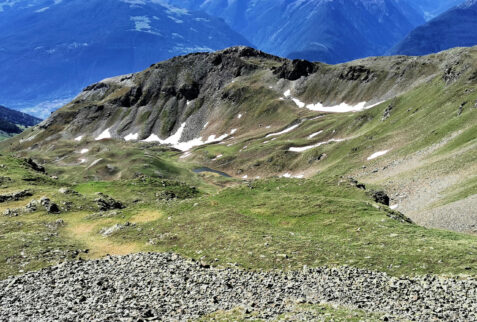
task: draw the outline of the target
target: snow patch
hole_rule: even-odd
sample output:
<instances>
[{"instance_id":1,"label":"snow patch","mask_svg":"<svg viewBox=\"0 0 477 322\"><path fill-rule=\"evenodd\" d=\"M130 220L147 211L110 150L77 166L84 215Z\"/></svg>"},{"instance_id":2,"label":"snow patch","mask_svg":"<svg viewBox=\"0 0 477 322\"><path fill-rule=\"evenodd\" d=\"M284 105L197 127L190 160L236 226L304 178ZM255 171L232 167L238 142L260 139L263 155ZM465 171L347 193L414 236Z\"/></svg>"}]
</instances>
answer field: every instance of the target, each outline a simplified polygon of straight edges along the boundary
<instances>
[{"instance_id":1,"label":"snow patch","mask_svg":"<svg viewBox=\"0 0 477 322\"><path fill-rule=\"evenodd\" d=\"M390 209L394 210L398 208L399 205L397 204L393 205L392 206L391 204Z\"/></svg>"},{"instance_id":2,"label":"snow patch","mask_svg":"<svg viewBox=\"0 0 477 322\"><path fill-rule=\"evenodd\" d=\"M105 139L110 139L112 137L110 132L109 128L107 129L100 134L95 140L97 141Z\"/></svg>"},{"instance_id":3,"label":"snow patch","mask_svg":"<svg viewBox=\"0 0 477 322\"><path fill-rule=\"evenodd\" d=\"M224 134L218 137L215 135L211 135L204 141L201 137L193 139L189 141L184 142L180 142L182 135L186 125L185 121L176 132L171 136L164 140L160 139L156 134L151 134L148 138L143 141L148 142L157 142L161 144L167 144L171 145L175 148L182 151L188 151L194 147L203 145L222 141L230 135L228 134Z\"/></svg>"},{"instance_id":4,"label":"snow patch","mask_svg":"<svg viewBox=\"0 0 477 322\"><path fill-rule=\"evenodd\" d=\"M383 150L385 151L380 151L373 154L366 159L368 160L372 160L382 156L388 153L391 150Z\"/></svg>"},{"instance_id":5,"label":"snow patch","mask_svg":"<svg viewBox=\"0 0 477 322\"><path fill-rule=\"evenodd\" d=\"M139 134L137 133L133 134L131 134L127 135L124 139L127 141L133 141L138 140L139 136Z\"/></svg>"},{"instance_id":6,"label":"snow patch","mask_svg":"<svg viewBox=\"0 0 477 322\"><path fill-rule=\"evenodd\" d=\"M151 134L149 137L142 141L147 142L161 142L161 139L155 134Z\"/></svg>"},{"instance_id":7,"label":"snow patch","mask_svg":"<svg viewBox=\"0 0 477 322\"><path fill-rule=\"evenodd\" d=\"M325 106L321 103L311 104L307 104L303 102L298 99L291 96L291 90L287 90L284 94L284 98L289 98L300 108L306 108L310 110L320 112L339 113L358 112L369 109L378 105L385 101L382 101L372 105L367 105L367 102L361 102L355 105L350 105L344 102L338 105L332 106Z\"/></svg>"},{"instance_id":8,"label":"snow patch","mask_svg":"<svg viewBox=\"0 0 477 322\"><path fill-rule=\"evenodd\" d=\"M300 108L302 108L306 106L306 104L295 98L292 98L293 102Z\"/></svg>"},{"instance_id":9,"label":"snow patch","mask_svg":"<svg viewBox=\"0 0 477 322\"><path fill-rule=\"evenodd\" d=\"M74 139L74 140L79 142L80 141L83 139L83 136L79 136Z\"/></svg>"},{"instance_id":10,"label":"snow patch","mask_svg":"<svg viewBox=\"0 0 477 322\"><path fill-rule=\"evenodd\" d=\"M311 139L315 137L323 132L323 130L321 130L308 136L308 139Z\"/></svg>"},{"instance_id":11,"label":"snow patch","mask_svg":"<svg viewBox=\"0 0 477 322\"><path fill-rule=\"evenodd\" d=\"M320 146L334 142L341 142L347 140L345 139L330 139L330 140L318 143L313 145L302 147L290 147L289 150L291 152L298 152L298 153L306 151Z\"/></svg>"},{"instance_id":12,"label":"snow patch","mask_svg":"<svg viewBox=\"0 0 477 322\"><path fill-rule=\"evenodd\" d=\"M84 154L89 152L89 149L85 149L87 148L83 149L80 151L80 154Z\"/></svg>"},{"instance_id":13,"label":"snow patch","mask_svg":"<svg viewBox=\"0 0 477 322\"><path fill-rule=\"evenodd\" d=\"M358 112L369 109L378 105L382 103L382 102L367 106L367 102L362 102L355 105L350 105L346 103L342 103L338 105L332 106L325 106L321 103L311 104L306 105L306 108L313 111L325 112L334 113L339 113Z\"/></svg>"},{"instance_id":14,"label":"snow patch","mask_svg":"<svg viewBox=\"0 0 477 322\"><path fill-rule=\"evenodd\" d=\"M223 154L220 154L216 156L213 160L214 161L219 159L223 157Z\"/></svg>"},{"instance_id":15,"label":"snow patch","mask_svg":"<svg viewBox=\"0 0 477 322\"><path fill-rule=\"evenodd\" d=\"M237 131L237 129L232 129L230 133L230 135L232 135L236 133Z\"/></svg>"},{"instance_id":16,"label":"snow patch","mask_svg":"<svg viewBox=\"0 0 477 322\"><path fill-rule=\"evenodd\" d=\"M236 117L239 119L241 119L243 115L241 114L240 114Z\"/></svg>"},{"instance_id":17,"label":"snow patch","mask_svg":"<svg viewBox=\"0 0 477 322\"><path fill-rule=\"evenodd\" d=\"M297 175L293 175L289 173L286 173L280 176L283 178L290 178L303 179L304 177L304 175L302 174Z\"/></svg>"},{"instance_id":18,"label":"snow patch","mask_svg":"<svg viewBox=\"0 0 477 322\"><path fill-rule=\"evenodd\" d=\"M319 116L312 118L309 120L314 120L319 119L325 117L323 115L319 115Z\"/></svg>"},{"instance_id":19,"label":"snow patch","mask_svg":"<svg viewBox=\"0 0 477 322\"><path fill-rule=\"evenodd\" d=\"M275 136L279 136L286 133L290 132L297 128L302 124L300 123L299 123L284 129L284 130L279 132L273 133L267 135L266 138Z\"/></svg>"}]
</instances>

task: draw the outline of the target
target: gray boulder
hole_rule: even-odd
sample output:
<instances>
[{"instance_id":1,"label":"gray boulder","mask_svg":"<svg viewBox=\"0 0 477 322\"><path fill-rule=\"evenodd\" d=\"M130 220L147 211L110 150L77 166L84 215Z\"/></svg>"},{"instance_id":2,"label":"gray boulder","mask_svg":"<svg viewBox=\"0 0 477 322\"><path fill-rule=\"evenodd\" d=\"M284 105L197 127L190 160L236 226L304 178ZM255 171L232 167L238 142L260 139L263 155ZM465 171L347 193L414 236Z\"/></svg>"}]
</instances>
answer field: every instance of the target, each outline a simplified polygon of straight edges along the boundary
<instances>
[{"instance_id":1,"label":"gray boulder","mask_svg":"<svg viewBox=\"0 0 477 322\"><path fill-rule=\"evenodd\" d=\"M124 209L125 207L121 202L114 199L109 196L102 193L98 193L98 197L95 201L100 211L105 211L117 209Z\"/></svg>"},{"instance_id":2,"label":"gray boulder","mask_svg":"<svg viewBox=\"0 0 477 322\"><path fill-rule=\"evenodd\" d=\"M370 194L372 198L373 198L375 202L388 206L390 205L390 199L388 195L383 191L371 191Z\"/></svg>"},{"instance_id":3,"label":"gray boulder","mask_svg":"<svg viewBox=\"0 0 477 322\"><path fill-rule=\"evenodd\" d=\"M51 200L50 199L46 197L42 197L40 200L40 204L44 207L47 212L51 214L55 214L60 213L60 209L58 205L55 203L51 202Z\"/></svg>"}]
</instances>

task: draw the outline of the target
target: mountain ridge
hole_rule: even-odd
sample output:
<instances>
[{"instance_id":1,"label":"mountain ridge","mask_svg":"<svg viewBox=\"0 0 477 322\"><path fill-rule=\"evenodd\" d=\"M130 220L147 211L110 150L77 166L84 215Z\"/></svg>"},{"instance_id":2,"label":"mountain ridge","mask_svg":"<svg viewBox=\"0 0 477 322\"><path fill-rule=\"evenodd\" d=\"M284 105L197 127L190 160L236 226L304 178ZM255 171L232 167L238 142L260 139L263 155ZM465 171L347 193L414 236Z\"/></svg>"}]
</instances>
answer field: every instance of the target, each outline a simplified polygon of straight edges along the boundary
<instances>
[{"instance_id":1,"label":"mountain ridge","mask_svg":"<svg viewBox=\"0 0 477 322\"><path fill-rule=\"evenodd\" d=\"M461 4L447 11L412 31L399 43L388 52L391 54L416 55L425 55L456 47L470 47L477 44L477 36L473 31L477 26L477 2L473 0L467 0Z\"/></svg>"},{"instance_id":2,"label":"mountain ridge","mask_svg":"<svg viewBox=\"0 0 477 322\"><path fill-rule=\"evenodd\" d=\"M106 79L98 83L88 86L65 108L56 112L39 126L46 130L55 122L70 124L60 117L67 111L66 116L85 120L81 122L75 122L68 131L70 140L88 134L98 137L107 130L111 137L117 137L120 132L124 138L129 134L138 134L138 139L144 140L153 135L166 138L179 130L182 123L190 117L198 116L198 120L191 120L190 132L188 126L183 140L194 140L201 131L203 126L211 120L201 115L201 108L208 105L203 100L209 101L211 106L218 105L214 101L233 101L243 99L231 90L230 94L225 88L234 84L234 78L246 77L261 69L261 61L268 61L272 66L266 71L283 82L298 81L301 77L315 76L322 86L327 86L320 78L324 76L338 80L339 84L334 91L339 91L339 86L347 86L348 82L361 82L364 87L376 82L379 73L384 73L384 68L374 72L362 64L371 64L375 59L365 59L340 65L336 68L320 63L313 63L302 60L288 60L248 47L234 47L210 54L206 53L199 53L178 57L153 65L144 72ZM388 81L382 88L360 93L357 97L343 98L349 104L357 104L364 101L374 103L386 98L392 98L388 93L400 94L395 85ZM127 114L128 119L111 129L108 122L99 128L92 130L91 126L97 113L108 115L113 119L119 117L117 109L106 112L108 105L131 109L146 110ZM329 98L320 97L320 101L331 106L343 103L328 93ZM156 123L170 113L174 115L169 123ZM98 101L107 103L99 106L84 105L91 101ZM146 125L142 132L138 128L130 125L143 126L145 121ZM219 89L227 91L219 96L215 93ZM418 77L424 80L433 74L429 74ZM139 115L149 115L149 122ZM150 112L155 108L159 108L160 112ZM284 87L279 81L278 86ZM82 111L81 106L87 107Z\"/></svg>"}]
</instances>

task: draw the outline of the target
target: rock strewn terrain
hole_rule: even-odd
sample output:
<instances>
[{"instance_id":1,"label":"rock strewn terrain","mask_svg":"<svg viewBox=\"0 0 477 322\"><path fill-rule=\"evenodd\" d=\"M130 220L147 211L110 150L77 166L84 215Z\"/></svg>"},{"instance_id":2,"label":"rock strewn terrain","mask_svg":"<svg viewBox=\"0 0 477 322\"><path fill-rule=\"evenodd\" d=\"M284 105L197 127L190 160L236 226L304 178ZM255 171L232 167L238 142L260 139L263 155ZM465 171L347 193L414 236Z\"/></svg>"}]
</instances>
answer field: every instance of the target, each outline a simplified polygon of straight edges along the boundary
<instances>
[{"instance_id":1,"label":"rock strewn terrain","mask_svg":"<svg viewBox=\"0 0 477 322\"><path fill-rule=\"evenodd\" d=\"M304 269L300 272L249 272L236 269L218 269L184 259L174 254L143 253L119 257L108 257L100 260L71 262L0 282L0 320L18 321L29 320L41 321L52 320L101 320L138 319L183 320L195 318L217 311L242 307L249 312L259 312L259 317L269 319L289 311L296 303L314 303L329 302L348 305L370 311L383 312L393 317L415 320L477 321L477 281L449 279L427 276L412 278L397 278L381 273L346 267Z\"/></svg>"}]
</instances>

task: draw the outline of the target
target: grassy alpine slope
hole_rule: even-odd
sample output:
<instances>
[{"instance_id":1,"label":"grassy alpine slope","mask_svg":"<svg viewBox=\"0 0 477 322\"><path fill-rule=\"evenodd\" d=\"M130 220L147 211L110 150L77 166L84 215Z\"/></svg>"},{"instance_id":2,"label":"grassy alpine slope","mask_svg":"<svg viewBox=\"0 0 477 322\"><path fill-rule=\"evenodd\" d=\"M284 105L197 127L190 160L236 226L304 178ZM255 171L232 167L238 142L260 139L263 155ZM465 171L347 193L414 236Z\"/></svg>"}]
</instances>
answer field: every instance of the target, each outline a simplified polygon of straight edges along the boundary
<instances>
[{"instance_id":1,"label":"grassy alpine slope","mask_svg":"<svg viewBox=\"0 0 477 322\"><path fill-rule=\"evenodd\" d=\"M385 206L377 204L362 190L351 185L345 180L315 178L311 180L285 179L268 179L228 188L212 193L201 193L188 185L162 179L145 179L79 183L75 185L40 174L27 167L23 161L9 157L1 157L5 172L2 193L29 188L33 195L14 202L0 203L0 210L22 208L31 200L47 196L61 207L61 214L49 214L43 209L13 217L1 216L2 251L0 256L2 276L16 274L70 258L96 258L109 254L123 254L142 251L171 251L218 265L237 263L241 267L253 269L297 269L303 266L326 266L348 265L388 272L393 275L430 273L451 275L464 274L474 275L476 266L477 237L469 235L424 228L390 218L397 214ZM95 201L97 192L102 192L124 203L125 209L99 211ZM109 235L103 231L116 225L120 227ZM59 193L61 186L77 192Z\"/></svg>"},{"instance_id":2,"label":"grassy alpine slope","mask_svg":"<svg viewBox=\"0 0 477 322\"><path fill-rule=\"evenodd\" d=\"M42 124L0 144L1 196L28 189L33 195L0 204L0 231L0 277L14 275L74 258L88 259L146 251L174 252L219 266L237 265L247 269L299 269L305 265L313 267L346 265L386 272L394 276L431 274L477 276L477 236L473 232L477 165L477 48L457 49L425 57L395 57L373 58L332 66L317 63L304 66L239 47L212 54L191 55L154 65L146 71L122 80L107 80L93 86ZM127 135L137 134L138 140L145 140L152 132L163 138L176 134L184 123L183 141L230 133L220 142L199 146L183 151L156 143L121 140ZM363 101L378 103L374 108L348 113L324 113L303 108L301 102L333 106L341 103L356 104ZM33 211L24 211L30 200L39 200L45 195L60 207L60 213L50 214L42 205ZM124 203L125 208L100 211L98 207L98 191ZM394 210L373 200L369 191L383 189L390 195ZM22 160L30 156L45 167L48 174L37 172ZM233 176L229 179L210 172L194 173L199 166L220 170ZM328 311L338 318L349 313L337 308L310 308ZM218 318L233 319L241 312L218 312ZM366 190L357 188L349 176L366 184ZM96 140L107 128L112 138ZM369 159L375 152L383 152L381 157ZM406 222L401 212L418 224Z\"/></svg>"}]
</instances>

